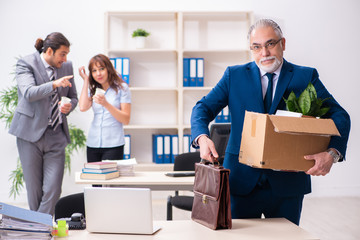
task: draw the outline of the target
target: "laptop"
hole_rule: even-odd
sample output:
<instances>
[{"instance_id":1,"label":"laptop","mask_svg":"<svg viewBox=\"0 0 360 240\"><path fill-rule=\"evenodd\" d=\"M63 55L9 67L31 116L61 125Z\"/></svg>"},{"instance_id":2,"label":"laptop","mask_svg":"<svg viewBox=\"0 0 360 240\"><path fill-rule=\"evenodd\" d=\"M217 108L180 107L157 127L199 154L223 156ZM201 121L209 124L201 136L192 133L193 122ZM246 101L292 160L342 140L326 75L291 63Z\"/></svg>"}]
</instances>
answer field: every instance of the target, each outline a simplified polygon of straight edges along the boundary
<instances>
[{"instance_id":1,"label":"laptop","mask_svg":"<svg viewBox=\"0 0 360 240\"><path fill-rule=\"evenodd\" d=\"M84 190L85 212L86 216L86 228L89 232L106 233L142 234L152 234L158 231L161 227L153 226L152 203L151 192L150 188L120 188L98 187L86 187Z\"/></svg>"}]
</instances>

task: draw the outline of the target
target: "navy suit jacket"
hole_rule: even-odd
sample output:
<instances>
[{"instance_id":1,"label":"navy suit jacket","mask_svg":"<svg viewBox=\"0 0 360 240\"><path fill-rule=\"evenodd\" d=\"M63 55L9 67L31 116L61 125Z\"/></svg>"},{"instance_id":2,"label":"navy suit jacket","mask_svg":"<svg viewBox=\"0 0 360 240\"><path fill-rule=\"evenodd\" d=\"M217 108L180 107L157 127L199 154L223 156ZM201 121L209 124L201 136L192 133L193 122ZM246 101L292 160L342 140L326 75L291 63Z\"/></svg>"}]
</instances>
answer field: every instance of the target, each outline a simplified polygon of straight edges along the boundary
<instances>
[{"instance_id":1,"label":"navy suit jacket","mask_svg":"<svg viewBox=\"0 0 360 240\"><path fill-rule=\"evenodd\" d=\"M230 188L232 194L241 195L246 195L254 188L262 171L266 173L270 184L274 193L279 196L295 196L305 194L311 192L311 187L310 176L302 172L287 172L253 168L239 163L238 156L240 147L245 111L264 113L264 108L262 90L260 78L260 72L255 62L251 62L246 64L228 67L223 76L216 86L193 107L191 119L191 128L192 140L201 134L205 134L209 135L208 125L227 104L231 115L231 131L223 165L231 170L230 175ZM323 104L332 107L324 117L333 119L342 137L332 137L329 144L329 148L335 148L345 156L350 127L350 118L348 114L336 101L324 86L320 80L316 69L302 66L297 66L284 60L278 81L273 101L269 114L274 114L277 109L287 109L283 97L287 98L291 91L294 91L297 97L306 88L309 82L312 82L317 92L319 98L330 98Z\"/></svg>"}]
</instances>

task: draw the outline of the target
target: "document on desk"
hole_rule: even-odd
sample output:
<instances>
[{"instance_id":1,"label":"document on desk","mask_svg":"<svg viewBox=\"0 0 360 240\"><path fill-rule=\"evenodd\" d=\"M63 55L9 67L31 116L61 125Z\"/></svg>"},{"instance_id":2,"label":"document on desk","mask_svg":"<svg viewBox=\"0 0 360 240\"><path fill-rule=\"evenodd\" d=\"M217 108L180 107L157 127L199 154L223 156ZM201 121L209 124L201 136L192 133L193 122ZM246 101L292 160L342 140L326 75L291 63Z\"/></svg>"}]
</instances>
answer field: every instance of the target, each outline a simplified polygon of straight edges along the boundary
<instances>
[{"instance_id":1,"label":"document on desk","mask_svg":"<svg viewBox=\"0 0 360 240\"><path fill-rule=\"evenodd\" d=\"M190 177L195 176L195 171L178 171L174 172L169 172L165 174L166 176L173 177Z\"/></svg>"}]
</instances>

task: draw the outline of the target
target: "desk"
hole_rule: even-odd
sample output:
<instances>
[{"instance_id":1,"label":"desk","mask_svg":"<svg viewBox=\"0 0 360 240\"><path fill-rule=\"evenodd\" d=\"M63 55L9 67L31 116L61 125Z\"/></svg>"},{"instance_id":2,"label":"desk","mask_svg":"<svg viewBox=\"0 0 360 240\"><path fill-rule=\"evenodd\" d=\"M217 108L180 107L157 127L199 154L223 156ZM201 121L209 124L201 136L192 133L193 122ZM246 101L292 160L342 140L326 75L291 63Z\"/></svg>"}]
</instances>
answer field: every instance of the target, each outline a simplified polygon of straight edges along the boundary
<instances>
[{"instance_id":1,"label":"desk","mask_svg":"<svg viewBox=\"0 0 360 240\"><path fill-rule=\"evenodd\" d=\"M198 239L215 240L223 239L230 240L239 240L243 239L247 240L274 239L278 240L309 239L318 239L298 226L283 218L271 218L267 219L239 219L233 220L233 228L224 230L211 230L191 220L177 221L156 221L154 222L163 228L153 235L138 235L116 234L100 234L90 233L85 230L69 230L69 239L78 239L95 240L99 239L110 240L119 240L123 239L130 240L139 240L143 239L154 240L200 240Z\"/></svg>"},{"instance_id":2,"label":"desk","mask_svg":"<svg viewBox=\"0 0 360 240\"><path fill-rule=\"evenodd\" d=\"M80 179L80 172L75 172L75 183L80 184L97 184L113 186L120 187L140 187L149 188L152 190L170 191L183 190L192 190L194 182L194 177L171 177L165 176L166 171L154 171L150 172L135 172L135 176L120 176L120 177L108 180L96 180Z\"/></svg>"}]
</instances>

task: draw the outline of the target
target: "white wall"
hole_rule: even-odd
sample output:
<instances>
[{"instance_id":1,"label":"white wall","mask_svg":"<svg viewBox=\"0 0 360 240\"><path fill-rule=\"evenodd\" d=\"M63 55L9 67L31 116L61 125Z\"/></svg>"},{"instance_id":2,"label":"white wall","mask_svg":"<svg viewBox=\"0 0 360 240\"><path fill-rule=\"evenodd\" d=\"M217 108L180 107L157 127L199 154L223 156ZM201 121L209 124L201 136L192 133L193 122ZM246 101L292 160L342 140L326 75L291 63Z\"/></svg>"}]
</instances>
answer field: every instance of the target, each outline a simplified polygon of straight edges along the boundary
<instances>
[{"instance_id":1,"label":"white wall","mask_svg":"<svg viewBox=\"0 0 360 240\"><path fill-rule=\"evenodd\" d=\"M270 1L262 0L224 0L220 1L192 0L125 0L74 0L53 1L45 0L0 0L0 70L0 90L13 84L11 72L16 61L15 57L24 56L35 51L33 45L38 37L45 38L48 33L56 31L62 32L72 42L71 51L68 58L73 61L74 69L87 64L92 56L103 51L104 43L104 12L111 11L254 11L255 18L266 17L272 18L280 24L287 40L285 58L290 61L300 65L316 67L320 73L320 77L329 90L349 113L353 122L348 146L347 161L334 166L330 174L325 177L313 177L313 193L309 196L360 196L360 180L357 173L360 168L356 147L360 145L360 130L357 124L360 120L357 93L360 86L357 67L360 50L358 46L360 16L357 12L360 8L360 1L354 0L307 0L297 1L275 0ZM0 127L1 164L0 177L0 201L12 201L8 196L10 182L8 178L11 170L15 169L18 154L14 137L8 134L2 121ZM69 121L87 132L92 116L91 111L84 113L77 111L69 116ZM82 190L82 186L76 186L73 182L73 173L64 176L63 191L64 195ZM80 170L82 165L85 161L85 154L82 150L73 157L72 166L72 172ZM75 75L78 92L82 86L82 81L76 70ZM25 191L16 201L26 201Z\"/></svg>"}]
</instances>

